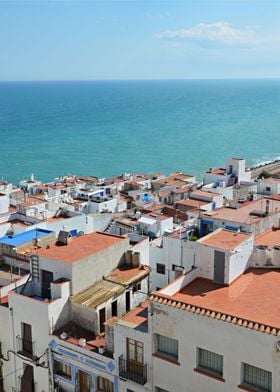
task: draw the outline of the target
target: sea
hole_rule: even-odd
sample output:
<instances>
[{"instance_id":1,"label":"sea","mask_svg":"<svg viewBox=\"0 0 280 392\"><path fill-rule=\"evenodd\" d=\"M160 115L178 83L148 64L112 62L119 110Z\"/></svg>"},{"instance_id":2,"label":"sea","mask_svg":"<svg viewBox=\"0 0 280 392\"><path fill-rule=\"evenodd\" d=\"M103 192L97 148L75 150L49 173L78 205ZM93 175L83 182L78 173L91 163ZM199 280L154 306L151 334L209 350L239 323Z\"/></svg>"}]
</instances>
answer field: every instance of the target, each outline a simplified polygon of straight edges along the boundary
<instances>
[{"instance_id":1,"label":"sea","mask_svg":"<svg viewBox=\"0 0 280 392\"><path fill-rule=\"evenodd\" d=\"M179 171L201 177L203 172L211 167L223 167L228 157L245 158L249 166L280 158L280 79L253 80L218 80L114 81L0 82L0 180L7 180L16 183L21 179L30 177L31 173L43 181L50 181L57 176L66 174L89 175L104 177L119 175L123 173L150 173L161 172L165 174L175 171Z\"/></svg>"}]
</instances>

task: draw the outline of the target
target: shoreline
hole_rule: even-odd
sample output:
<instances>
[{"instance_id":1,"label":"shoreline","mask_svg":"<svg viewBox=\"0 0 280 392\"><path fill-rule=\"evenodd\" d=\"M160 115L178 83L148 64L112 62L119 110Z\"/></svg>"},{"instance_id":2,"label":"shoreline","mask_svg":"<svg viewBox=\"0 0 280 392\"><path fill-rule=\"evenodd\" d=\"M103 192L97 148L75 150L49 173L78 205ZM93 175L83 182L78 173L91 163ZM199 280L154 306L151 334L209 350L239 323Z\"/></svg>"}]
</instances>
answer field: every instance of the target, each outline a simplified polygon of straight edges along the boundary
<instances>
[{"instance_id":1,"label":"shoreline","mask_svg":"<svg viewBox=\"0 0 280 392\"><path fill-rule=\"evenodd\" d=\"M252 178L254 179L260 175L262 171L266 171L272 175L280 175L280 159L276 159L269 162L257 164L257 165L250 167L252 174Z\"/></svg>"}]
</instances>

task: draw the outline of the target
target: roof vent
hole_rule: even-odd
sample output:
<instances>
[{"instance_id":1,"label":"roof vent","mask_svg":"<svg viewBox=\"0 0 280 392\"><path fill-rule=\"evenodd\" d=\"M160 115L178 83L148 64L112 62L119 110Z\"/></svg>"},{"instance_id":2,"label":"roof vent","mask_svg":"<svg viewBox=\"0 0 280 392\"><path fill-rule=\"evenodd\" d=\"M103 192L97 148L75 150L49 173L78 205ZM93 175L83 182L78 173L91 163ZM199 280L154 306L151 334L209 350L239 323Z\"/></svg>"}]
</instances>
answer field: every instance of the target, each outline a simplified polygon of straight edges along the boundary
<instances>
[{"instance_id":1,"label":"roof vent","mask_svg":"<svg viewBox=\"0 0 280 392\"><path fill-rule=\"evenodd\" d=\"M72 238L71 233L67 231L61 230L59 233L56 243L58 245L67 245L71 242Z\"/></svg>"}]
</instances>

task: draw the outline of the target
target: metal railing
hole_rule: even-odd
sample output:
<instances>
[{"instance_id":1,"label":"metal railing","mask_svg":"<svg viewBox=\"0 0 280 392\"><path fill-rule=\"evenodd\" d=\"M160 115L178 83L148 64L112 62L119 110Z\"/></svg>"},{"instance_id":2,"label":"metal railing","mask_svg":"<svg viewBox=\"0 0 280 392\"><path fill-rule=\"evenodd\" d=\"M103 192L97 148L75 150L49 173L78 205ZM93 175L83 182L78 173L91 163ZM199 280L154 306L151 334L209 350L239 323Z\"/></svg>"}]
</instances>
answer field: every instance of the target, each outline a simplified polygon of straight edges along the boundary
<instances>
[{"instance_id":1,"label":"metal railing","mask_svg":"<svg viewBox=\"0 0 280 392\"><path fill-rule=\"evenodd\" d=\"M147 381L147 364L140 364L133 361L123 359L123 355L119 357L119 376L125 379L128 379L137 383L141 385L144 385Z\"/></svg>"},{"instance_id":2,"label":"metal railing","mask_svg":"<svg viewBox=\"0 0 280 392\"><path fill-rule=\"evenodd\" d=\"M23 338L18 335L16 338L17 348L17 352L22 355L31 358L34 354L34 342Z\"/></svg>"}]
</instances>

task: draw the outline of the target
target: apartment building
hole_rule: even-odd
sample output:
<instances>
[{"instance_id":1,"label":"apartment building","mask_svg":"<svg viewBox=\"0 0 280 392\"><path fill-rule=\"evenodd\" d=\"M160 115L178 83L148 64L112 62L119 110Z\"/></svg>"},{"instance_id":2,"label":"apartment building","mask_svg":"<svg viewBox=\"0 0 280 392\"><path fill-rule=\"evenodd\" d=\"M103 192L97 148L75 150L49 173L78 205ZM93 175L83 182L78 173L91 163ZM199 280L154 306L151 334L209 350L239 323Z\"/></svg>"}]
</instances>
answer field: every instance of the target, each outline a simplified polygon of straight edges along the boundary
<instances>
[{"instance_id":1,"label":"apartment building","mask_svg":"<svg viewBox=\"0 0 280 392\"><path fill-rule=\"evenodd\" d=\"M280 387L279 372L279 306L277 298L277 293L279 289L279 270L250 269L228 286L221 286L217 283L198 277L186 275L159 292L155 292L151 297L151 318L153 338L153 382L155 386L155 391L189 391L194 392L199 391L228 392L240 390L253 391L278 391Z\"/></svg>"}]
</instances>

